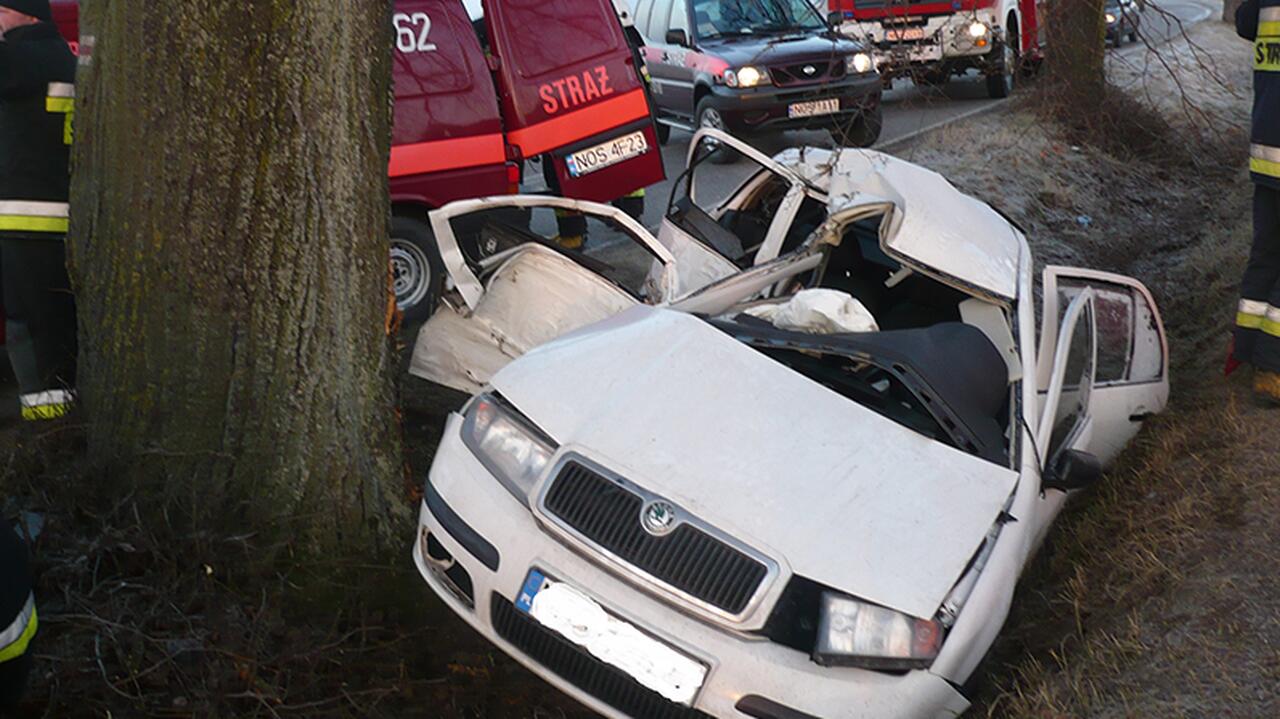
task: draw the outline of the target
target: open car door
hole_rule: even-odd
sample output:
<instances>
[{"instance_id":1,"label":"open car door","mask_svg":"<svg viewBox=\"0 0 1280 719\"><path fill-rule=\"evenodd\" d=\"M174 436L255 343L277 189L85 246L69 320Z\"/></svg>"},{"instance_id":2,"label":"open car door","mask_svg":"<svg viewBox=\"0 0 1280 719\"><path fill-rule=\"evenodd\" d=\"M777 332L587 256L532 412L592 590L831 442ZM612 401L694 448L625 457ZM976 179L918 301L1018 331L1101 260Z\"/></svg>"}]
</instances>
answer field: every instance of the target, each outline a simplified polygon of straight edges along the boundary
<instances>
[{"instance_id":1,"label":"open car door","mask_svg":"<svg viewBox=\"0 0 1280 719\"><path fill-rule=\"evenodd\" d=\"M497 370L538 345L639 304L662 305L675 295L676 259L636 221L612 206L545 196L510 196L456 202L430 214L430 221L454 291L419 331L410 369L414 375L466 392L479 392ZM591 228L590 242L583 251L562 249L554 240L556 210L582 213ZM661 269L656 272L648 271L655 262Z\"/></svg>"},{"instance_id":2,"label":"open car door","mask_svg":"<svg viewBox=\"0 0 1280 719\"><path fill-rule=\"evenodd\" d=\"M644 83L612 0L484 0L483 7L505 119L508 143L518 149L525 159L543 155L552 162L562 196L608 202L665 179L660 149Z\"/></svg>"},{"instance_id":3,"label":"open car door","mask_svg":"<svg viewBox=\"0 0 1280 719\"><path fill-rule=\"evenodd\" d=\"M1138 281L1121 275L1069 267L1049 266L1044 270L1043 285L1044 313L1038 363L1038 381L1042 392L1049 389L1061 318L1072 302L1088 291L1092 298L1097 359L1089 407L1092 423L1087 441L1078 448L1095 456L1105 464L1110 463L1139 431L1144 420L1166 408L1169 396L1167 336L1157 307L1148 289Z\"/></svg>"}]
</instances>

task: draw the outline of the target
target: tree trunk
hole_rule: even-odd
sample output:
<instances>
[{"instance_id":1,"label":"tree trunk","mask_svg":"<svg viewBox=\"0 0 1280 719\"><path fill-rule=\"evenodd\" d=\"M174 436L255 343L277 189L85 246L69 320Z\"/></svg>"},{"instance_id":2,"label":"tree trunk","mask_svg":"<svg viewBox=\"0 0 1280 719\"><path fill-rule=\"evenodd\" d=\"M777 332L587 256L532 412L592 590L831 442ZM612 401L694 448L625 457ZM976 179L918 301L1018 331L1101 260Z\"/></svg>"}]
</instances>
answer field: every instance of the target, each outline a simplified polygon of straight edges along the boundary
<instances>
[{"instance_id":1,"label":"tree trunk","mask_svg":"<svg viewBox=\"0 0 1280 719\"><path fill-rule=\"evenodd\" d=\"M274 0L168 3L151 0L96 0L84 4L85 51L79 79L69 255L80 312L80 397L86 417L91 459L189 522L224 521L297 540L313 551L382 537L410 512L400 496L403 485L399 428L394 407L394 358L388 310L389 203L386 178L390 138L390 0Z\"/></svg>"},{"instance_id":2,"label":"tree trunk","mask_svg":"<svg viewBox=\"0 0 1280 719\"><path fill-rule=\"evenodd\" d=\"M1070 112L1074 119L1089 119L1101 107L1105 94L1105 51L1106 47L1105 0L1052 0L1047 4L1046 57L1052 93L1063 111Z\"/></svg>"}]
</instances>

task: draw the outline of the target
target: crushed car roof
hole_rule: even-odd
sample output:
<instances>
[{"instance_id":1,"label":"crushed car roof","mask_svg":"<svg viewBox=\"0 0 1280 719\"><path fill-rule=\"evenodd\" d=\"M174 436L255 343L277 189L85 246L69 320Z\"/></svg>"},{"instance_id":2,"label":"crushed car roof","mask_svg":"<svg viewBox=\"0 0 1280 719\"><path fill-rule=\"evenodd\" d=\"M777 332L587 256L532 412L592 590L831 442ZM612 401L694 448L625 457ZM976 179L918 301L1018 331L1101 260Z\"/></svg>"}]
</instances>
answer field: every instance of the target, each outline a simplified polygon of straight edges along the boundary
<instances>
[{"instance_id":1,"label":"crushed car roof","mask_svg":"<svg viewBox=\"0 0 1280 719\"><path fill-rule=\"evenodd\" d=\"M958 190L940 174L878 151L857 149L829 150L814 148L792 148L777 155L774 159L828 195L829 217L853 208L882 203L891 204L895 209L882 233L881 242L885 251L917 268L924 269L999 299L1012 300L1017 296L1018 269L1024 241L1017 229L989 205Z\"/></svg>"}]
</instances>

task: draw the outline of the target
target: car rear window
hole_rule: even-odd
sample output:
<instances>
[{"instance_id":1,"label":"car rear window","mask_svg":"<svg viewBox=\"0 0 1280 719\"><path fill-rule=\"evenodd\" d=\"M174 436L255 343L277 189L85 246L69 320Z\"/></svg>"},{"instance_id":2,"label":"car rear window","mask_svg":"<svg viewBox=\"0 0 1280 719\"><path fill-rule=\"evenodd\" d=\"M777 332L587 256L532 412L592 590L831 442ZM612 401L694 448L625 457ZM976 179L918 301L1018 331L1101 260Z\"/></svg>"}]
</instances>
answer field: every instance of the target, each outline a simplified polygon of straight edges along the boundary
<instances>
[{"instance_id":1,"label":"car rear window","mask_svg":"<svg viewBox=\"0 0 1280 719\"><path fill-rule=\"evenodd\" d=\"M537 77L580 64L625 46L619 23L610 4L596 0L585 2L578 0L504 0L501 12L505 27L504 34L511 53L503 60L513 63L522 77Z\"/></svg>"}]
</instances>

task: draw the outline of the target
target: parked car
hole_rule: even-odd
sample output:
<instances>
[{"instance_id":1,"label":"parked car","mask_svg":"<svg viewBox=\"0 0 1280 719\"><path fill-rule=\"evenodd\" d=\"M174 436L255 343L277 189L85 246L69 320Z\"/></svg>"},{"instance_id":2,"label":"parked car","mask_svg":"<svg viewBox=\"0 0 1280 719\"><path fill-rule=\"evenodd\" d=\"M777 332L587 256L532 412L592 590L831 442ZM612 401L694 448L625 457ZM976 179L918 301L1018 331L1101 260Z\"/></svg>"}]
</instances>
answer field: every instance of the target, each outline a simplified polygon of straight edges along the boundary
<instances>
[{"instance_id":1,"label":"parked car","mask_svg":"<svg viewBox=\"0 0 1280 719\"><path fill-rule=\"evenodd\" d=\"M1107 40L1117 47L1122 46L1126 40L1136 42L1141 24L1141 10L1136 0L1107 0L1105 7L1105 17L1107 25Z\"/></svg>"},{"instance_id":2,"label":"parked car","mask_svg":"<svg viewBox=\"0 0 1280 719\"><path fill-rule=\"evenodd\" d=\"M990 648L1009 611L1016 582L1069 495L1090 485L1168 397L1168 346L1159 313L1148 290L1132 278L1075 268L1047 266L1037 296L1030 247L1018 227L933 172L878 152L799 149L769 159L724 132L699 131L658 239L598 204L576 209L613 220L653 259L648 272L552 250L535 239L510 248L496 267L480 268L455 251L445 257L458 290L457 311L443 310L422 330L413 371L476 393L448 422L427 480L413 556L428 585L450 608L493 643L568 694L608 717L953 717L970 705L962 689ZM760 166L725 202L704 205L697 192L697 174L710 142L733 148ZM834 331L818 322L799 330L780 319L816 291L838 298L875 322L872 331ZM431 216L443 244L459 221L510 204L533 207L547 198L503 198L450 205ZM436 342L450 343L455 362L423 361Z\"/></svg>"},{"instance_id":3,"label":"parked car","mask_svg":"<svg viewBox=\"0 0 1280 719\"><path fill-rule=\"evenodd\" d=\"M801 128L829 129L843 143L864 148L876 142L882 128L880 79L873 60L861 44L838 36L808 0L636 0L633 15L637 28L646 39L645 58L651 77L651 86L660 122L660 139L666 139L672 126L681 128L710 127L741 135ZM732 153L721 153L718 158L732 158Z\"/></svg>"}]
</instances>

